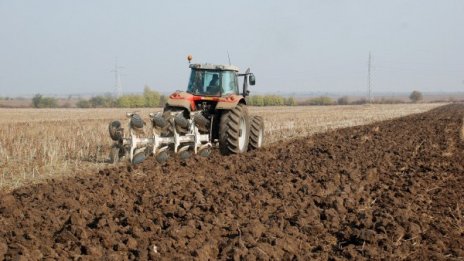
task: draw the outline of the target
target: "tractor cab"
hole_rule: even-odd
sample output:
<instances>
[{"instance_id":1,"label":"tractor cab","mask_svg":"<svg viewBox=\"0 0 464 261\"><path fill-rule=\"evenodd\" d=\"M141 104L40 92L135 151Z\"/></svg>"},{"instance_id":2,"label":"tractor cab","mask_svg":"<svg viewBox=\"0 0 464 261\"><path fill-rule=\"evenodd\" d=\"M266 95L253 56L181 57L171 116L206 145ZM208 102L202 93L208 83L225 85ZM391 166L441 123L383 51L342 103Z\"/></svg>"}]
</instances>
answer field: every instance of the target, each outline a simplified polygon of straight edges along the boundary
<instances>
[{"instance_id":1,"label":"tractor cab","mask_svg":"<svg viewBox=\"0 0 464 261\"><path fill-rule=\"evenodd\" d=\"M187 90L187 93L198 96L215 96L220 97L230 95L239 95L238 80L238 76L239 68L235 66L229 65L194 64L190 64L191 72Z\"/></svg>"},{"instance_id":2,"label":"tractor cab","mask_svg":"<svg viewBox=\"0 0 464 261\"><path fill-rule=\"evenodd\" d=\"M241 95L245 97L249 94L248 88L248 84L255 85L255 77L253 73L251 73L249 68L245 73L239 73L239 68L233 65L196 64L190 64L191 71L187 91L187 93L197 96L211 96L222 97L232 95ZM239 82L238 77L244 77L243 82L243 89L240 93L239 86Z\"/></svg>"},{"instance_id":3,"label":"tractor cab","mask_svg":"<svg viewBox=\"0 0 464 261\"><path fill-rule=\"evenodd\" d=\"M201 110L207 110L211 112L224 109L228 110L233 108L240 103L246 104L245 97L249 94L248 85L255 85L255 77L248 68L245 73L239 73L239 68L232 65L219 65L207 64L190 64L191 71L187 89L186 91L177 91L169 96L165 106L175 108L183 108L187 112ZM239 89L239 77L243 77L243 88Z\"/></svg>"}]
</instances>

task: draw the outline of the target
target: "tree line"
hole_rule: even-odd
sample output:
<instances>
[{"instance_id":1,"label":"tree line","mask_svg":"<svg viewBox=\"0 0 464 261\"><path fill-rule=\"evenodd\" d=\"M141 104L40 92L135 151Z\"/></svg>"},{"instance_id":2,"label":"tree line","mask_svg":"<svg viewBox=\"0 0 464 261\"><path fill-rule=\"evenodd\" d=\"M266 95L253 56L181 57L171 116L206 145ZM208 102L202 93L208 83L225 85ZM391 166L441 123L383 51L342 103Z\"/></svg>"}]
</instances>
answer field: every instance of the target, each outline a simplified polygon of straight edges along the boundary
<instances>
[{"instance_id":1,"label":"tree line","mask_svg":"<svg viewBox=\"0 0 464 261\"><path fill-rule=\"evenodd\" d=\"M143 94L139 95L126 95L116 98L110 95L97 96L87 99L81 99L74 105L79 108L114 108L112 107L127 108L154 107L163 107L167 101L167 97L154 90L147 86L145 86ZM350 100L348 96L343 96L335 100L331 97L325 96L314 97L303 100L298 100L293 97L287 97L276 95L253 95L246 98L249 106L298 106L317 105L321 106L328 105L338 105L361 104L370 103L367 99ZM40 94L36 94L32 99L32 106L36 108L46 108L69 107L69 104L59 105L58 99L51 97L45 97ZM418 91L413 91L409 97L412 102L420 102L423 98L422 93ZM371 103L403 103L405 102L397 99L390 99L382 98Z\"/></svg>"},{"instance_id":2,"label":"tree line","mask_svg":"<svg viewBox=\"0 0 464 261\"><path fill-rule=\"evenodd\" d=\"M161 94L158 92L151 89L147 86L145 86L144 91L142 95L130 94L132 95L124 95L117 98L110 95L96 96L92 97L88 99L79 99L75 104L76 107L81 108L112 108L116 107L125 108L154 107L164 106L167 100L166 96ZM32 99L32 106L35 108L49 108L66 107L70 107L68 103L64 105L60 106L57 98L50 97L46 97L40 94L36 94Z\"/></svg>"},{"instance_id":3,"label":"tree line","mask_svg":"<svg viewBox=\"0 0 464 261\"><path fill-rule=\"evenodd\" d=\"M294 106L298 104L294 98L295 97L289 97L287 98L282 96L274 95L253 95L246 98L247 102L248 105L253 106L285 106L283 105L290 106Z\"/></svg>"},{"instance_id":4,"label":"tree line","mask_svg":"<svg viewBox=\"0 0 464 261\"><path fill-rule=\"evenodd\" d=\"M338 103L331 98L326 96L315 97L303 100L298 100L293 97L287 97L275 95L253 95L248 97L247 98L247 104L251 106L284 106L319 105L334 105Z\"/></svg>"},{"instance_id":5,"label":"tree line","mask_svg":"<svg viewBox=\"0 0 464 261\"><path fill-rule=\"evenodd\" d=\"M309 98L304 100L297 100L293 97L286 97L275 95L254 95L247 98L247 104L253 106L307 106L342 105L355 105L371 103L380 104L390 104L405 103L405 101L399 99L389 98L382 98L374 100L370 102L367 99L363 98L355 100L350 99L348 96L344 96L340 97L336 100L330 97L326 96L322 96ZM423 94L415 89L409 96L410 101L414 103L419 102L423 100Z\"/></svg>"},{"instance_id":6,"label":"tree line","mask_svg":"<svg viewBox=\"0 0 464 261\"><path fill-rule=\"evenodd\" d=\"M120 97L116 98L109 96L99 96L93 97L87 100L83 99L79 100L76 104L77 107L82 108L108 108L112 107L129 108L151 107L155 107L164 106L167 100L166 96L162 95L158 92L149 88L148 86L145 86L144 91L142 95L124 95Z\"/></svg>"},{"instance_id":7,"label":"tree line","mask_svg":"<svg viewBox=\"0 0 464 261\"><path fill-rule=\"evenodd\" d=\"M111 96L96 96L91 98L87 100L82 99L77 102L76 105L79 108L110 108L114 107L125 108L157 107L164 106L167 100L166 96L163 95L158 92L151 89L147 86L144 87L143 94L139 95L135 94L124 95L118 98L115 98Z\"/></svg>"}]
</instances>

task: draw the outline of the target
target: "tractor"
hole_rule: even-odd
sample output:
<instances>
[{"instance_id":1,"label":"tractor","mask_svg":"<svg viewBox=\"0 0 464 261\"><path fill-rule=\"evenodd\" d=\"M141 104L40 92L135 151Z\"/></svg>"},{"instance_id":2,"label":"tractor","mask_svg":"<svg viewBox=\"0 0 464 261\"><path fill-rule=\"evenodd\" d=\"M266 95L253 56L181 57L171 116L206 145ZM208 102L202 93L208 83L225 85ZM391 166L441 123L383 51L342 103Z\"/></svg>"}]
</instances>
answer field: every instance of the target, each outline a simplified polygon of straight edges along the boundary
<instances>
[{"instance_id":1,"label":"tractor","mask_svg":"<svg viewBox=\"0 0 464 261\"><path fill-rule=\"evenodd\" d=\"M242 153L262 147L264 138L264 125L263 118L259 116L250 116L247 107L245 97L249 95L248 85L255 85L255 75L248 69L241 74L238 67L231 65L199 64L191 64L191 56L188 56L191 72L187 90L174 92L169 97L162 112L150 113L151 132L149 136L145 134L145 123L138 113L127 113L128 121L128 133L124 133L124 129L119 121L114 121L109 124L109 133L114 142L110 154L110 161L114 163L126 156L132 164L140 163L149 155L153 155L158 162L164 163L172 152L176 154L182 159L187 159L193 153L208 157L213 147L218 147L221 153L225 155ZM243 88L239 90L239 77L243 78Z\"/></svg>"}]
</instances>

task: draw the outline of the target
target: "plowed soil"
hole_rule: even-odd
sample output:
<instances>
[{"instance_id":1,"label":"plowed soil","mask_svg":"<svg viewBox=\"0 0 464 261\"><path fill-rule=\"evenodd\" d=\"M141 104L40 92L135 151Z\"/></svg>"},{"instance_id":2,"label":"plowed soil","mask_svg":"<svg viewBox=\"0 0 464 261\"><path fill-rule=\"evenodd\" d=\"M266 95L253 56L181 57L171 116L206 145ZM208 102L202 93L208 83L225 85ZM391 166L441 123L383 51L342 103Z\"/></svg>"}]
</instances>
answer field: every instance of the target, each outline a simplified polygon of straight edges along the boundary
<instances>
[{"instance_id":1,"label":"plowed soil","mask_svg":"<svg viewBox=\"0 0 464 261\"><path fill-rule=\"evenodd\" d=\"M216 152L208 159L194 157L185 162L173 158L164 166L157 165L152 158L135 167L128 166L108 169L96 173L19 189L0 197L0 257L9 260L21 256L28 260L44 258L121 259L267 259L333 260L350 258L369 259L464 259L464 132L463 128L464 104L455 104L441 107L428 112L370 125L342 129L267 147L250 153L225 157Z\"/></svg>"}]
</instances>

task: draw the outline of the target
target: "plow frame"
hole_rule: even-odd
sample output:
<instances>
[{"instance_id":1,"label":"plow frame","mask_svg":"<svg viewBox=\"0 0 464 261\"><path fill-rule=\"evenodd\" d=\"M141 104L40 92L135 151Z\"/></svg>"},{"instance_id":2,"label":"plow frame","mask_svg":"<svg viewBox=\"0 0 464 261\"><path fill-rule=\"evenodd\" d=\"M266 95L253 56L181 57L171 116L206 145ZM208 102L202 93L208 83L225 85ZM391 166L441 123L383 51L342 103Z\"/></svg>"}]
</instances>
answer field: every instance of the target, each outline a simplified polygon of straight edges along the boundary
<instances>
[{"instance_id":1,"label":"plow frame","mask_svg":"<svg viewBox=\"0 0 464 261\"><path fill-rule=\"evenodd\" d=\"M188 118L188 129L186 133L182 134L177 131L176 124L174 119L180 112L169 112L172 117L170 117L167 124L171 127L172 132L172 136L167 136L161 135L163 130L152 124L151 129L151 135L147 137L144 137L144 131L133 128L131 121L131 117L136 113L128 113L125 115L129 118L128 123L128 137L125 132L122 141L122 146L131 163L139 163L137 157L138 155L142 162L149 153L155 156L161 153L168 152L171 146L175 154L177 154L192 149L195 155L203 150L213 148L210 139L210 134L201 134L195 123L193 114L201 112L192 112L189 120ZM161 112L156 113L149 113L150 120L153 124L154 117L161 117Z\"/></svg>"}]
</instances>

